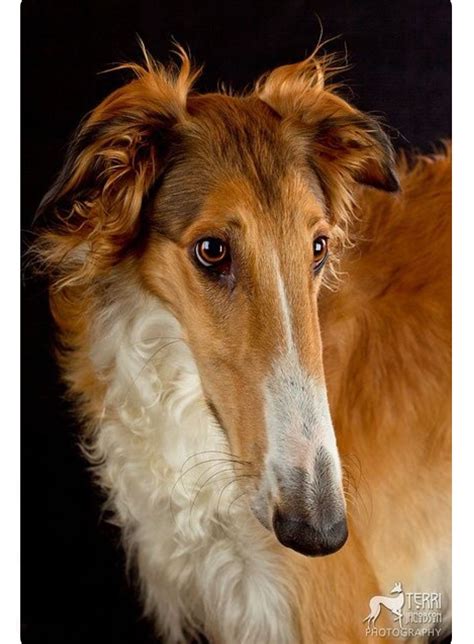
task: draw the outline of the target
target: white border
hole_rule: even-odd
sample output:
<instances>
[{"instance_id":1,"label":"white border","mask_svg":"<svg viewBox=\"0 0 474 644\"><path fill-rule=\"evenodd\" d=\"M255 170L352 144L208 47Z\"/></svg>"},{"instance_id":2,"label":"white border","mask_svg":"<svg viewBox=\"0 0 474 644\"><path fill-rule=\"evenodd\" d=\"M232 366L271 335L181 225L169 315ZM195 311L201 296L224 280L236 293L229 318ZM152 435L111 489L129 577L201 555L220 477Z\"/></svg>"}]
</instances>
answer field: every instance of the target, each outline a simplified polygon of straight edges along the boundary
<instances>
[{"instance_id":1,"label":"white border","mask_svg":"<svg viewBox=\"0 0 474 644\"><path fill-rule=\"evenodd\" d=\"M474 317L473 297L474 293L474 222L472 160L474 153L473 121L474 103L469 95L472 91L472 53L474 22L474 3L470 0L455 0L453 9L454 161L453 315L454 343L453 373L454 409L453 417L454 459L454 525L453 564L454 601L453 642L464 643L473 639L472 615L474 608L472 599L473 557L471 518L473 505L472 484L474 425L473 401ZM2 95L1 106L2 148L0 173L2 188L2 249L0 255L0 271L2 302L0 317L2 345L2 355L0 375L1 409L1 457L0 477L2 528L1 532L0 639L7 644L19 641L19 411L19 223L19 86L20 74L19 37L19 4L10 0L0 3L0 40L2 68Z\"/></svg>"},{"instance_id":2,"label":"white border","mask_svg":"<svg viewBox=\"0 0 474 644\"><path fill-rule=\"evenodd\" d=\"M474 7L471 0L455 0L453 7L453 127L454 154L453 241L453 404L453 593L453 641L461 644L474 640L472 588L473 566L473 547L472 510L474 506L472 491L473 471L474 418L473 366L474 352L474 275L473 266L474 254L473 159L474 144L472 79Z\"/></svg>"}]
</instances>

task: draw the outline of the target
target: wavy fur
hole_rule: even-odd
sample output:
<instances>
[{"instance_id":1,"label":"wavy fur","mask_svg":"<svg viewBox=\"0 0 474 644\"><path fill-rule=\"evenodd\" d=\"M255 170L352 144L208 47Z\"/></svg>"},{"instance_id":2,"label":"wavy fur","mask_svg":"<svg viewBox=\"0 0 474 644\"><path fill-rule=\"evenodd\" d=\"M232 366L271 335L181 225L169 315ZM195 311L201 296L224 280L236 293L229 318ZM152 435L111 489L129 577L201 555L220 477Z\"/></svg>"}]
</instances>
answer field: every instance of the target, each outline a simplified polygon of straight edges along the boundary
<instances>
[{"instance_id":1,"label":"wavy fur","mask_svg":"<svg viewBox=\"0 0 474 644\"><path fill-rule=\"evenodd\" d=\"M145 610L167 642L180 643L201 632L213 643L238 644L378 641L362 633L367 600L398 579L420 591L441 588L447 599L445 629L449 629L449 444L449 324L446 275L438 267L446 264L450 158L423 159L410 169L403 159L396 165L391 144L377 121L347 104L327 81L337 64L317 55L270 72L246 96L198 95L191 87L198 74L182 50L180 66L166 69L145 56L145 65L128 65L136 78L117 90L86 118L72 141L63 170L39 208L42 230L34 251L50 282L51 309L58 329L58 359L84 427L84 449L107 496L107 506L122 529L125 547L139 574ZM324 387L325 377L345 473L359 461L367 488L354 490L346 483L351 537L341 551L327 558L309 559L285 548L257 520L247 499L269 462L260 387L281 354L285 334L293 343L295 369L285 366L277 384L283 400L308 402L307 392L293 396L294 373L303 374L298 382L318 382L327 437L333 434ZM251 250L245 269L253 276L248 299L235 300L192 268L187 250L203 230L231 230L238 210L234 202L259 215L238 222ZM319 275L308 285L306 260L293 264L311 248L313 227L339 248L354 246L342 255L342 286L333 294L322 286ZM295 442L284 456L297 452L306 468L308 451ZM273 244L272 264L262 264L268 238ZM376 509L373 523L360 508L359 501ZM401 176L402 196L386 195L397 188ZM295 226L294 204L304 222ZM424 325L430 331L421 342L419 334ZM230 203L234 220L224 219ZM321 333L315 306L321 307Z\"/></svg>"}]
</instances>

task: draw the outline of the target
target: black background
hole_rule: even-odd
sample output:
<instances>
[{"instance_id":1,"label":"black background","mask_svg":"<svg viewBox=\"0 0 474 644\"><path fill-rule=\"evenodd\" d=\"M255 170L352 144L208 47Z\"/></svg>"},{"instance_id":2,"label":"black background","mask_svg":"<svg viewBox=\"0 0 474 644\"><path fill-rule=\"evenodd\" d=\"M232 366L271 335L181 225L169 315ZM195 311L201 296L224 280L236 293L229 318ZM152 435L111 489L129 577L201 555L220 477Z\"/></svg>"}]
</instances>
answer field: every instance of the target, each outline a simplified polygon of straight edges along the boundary
<instances>
[{"instance_id":1,"label":"black background","mask_svg":"<svg viewBox=\"0 0 474 644\"><path fill-rule=\"evenodd\" d=\"M449 137L451 121L451 6L448 0L302 0L257 2L229 0L219 3L161 0L23 0L22 8L22 229L25 246L31 237L31 223L36 207L61 164L68 138L82 116L125 79L121 73L97 74L114 63L139 57L136 35L140 35L151 52L163 61L168 60L173 38L190 48L195 61L205 64L205 72L197 86L200 91L212 90L222 80L241 90L263 72L276 65L297 61L312 51L320 32L317 15L323 24L325 37L342 36L326 48L331 51L348 51L352 68L343 75L353 90L352 100L358 107L384 116L397 147L415 147L428 152L440 138ZM136 594L125 576L123 557L115 530L100 520L100 498L91 484L89 473L76 445L77 428L61 390L51 351L51 331L44 285L36 281L25 271L23 282L22 333L22 643L61 644L139 644L152 641L149 625L141 619Z\"/></svg>"}]
</instances>

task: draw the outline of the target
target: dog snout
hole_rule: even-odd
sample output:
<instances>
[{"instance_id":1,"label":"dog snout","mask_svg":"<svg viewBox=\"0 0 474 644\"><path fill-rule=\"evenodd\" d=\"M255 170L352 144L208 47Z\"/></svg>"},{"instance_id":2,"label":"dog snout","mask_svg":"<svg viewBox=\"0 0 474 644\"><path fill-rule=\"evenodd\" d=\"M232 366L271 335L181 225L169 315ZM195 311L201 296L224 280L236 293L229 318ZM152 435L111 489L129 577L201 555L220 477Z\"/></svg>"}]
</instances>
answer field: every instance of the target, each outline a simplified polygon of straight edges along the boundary
<instances>
[{"instance_id":1,"label":"dog snout","mask_svg":"<svg viewBox=\"0 0 474 644\"><path fill-rule=\"evenodd\" d=\"M348 536L347 520L343 513L337 513L331 521L319 521L315 518L300 516L290 511L283 511L278 507L273 513L273 524L274 532L281 544L307 556L321 556L333 553L340 549L346 541Z\"/></svg>"},{"instance_id":2,"label":"dog snout","mask_svg":"<svg viewBox=\"0 0 474 644\"><path fill-rule=\"evenodd\" d=\"M320 450L312 468L293 467L280 469L277 477L279 493L274 499L272 518L273 530L278 540L285 546L307 556L321 556L333 553L340 549L347 540L348 531L343 493L333 459L326 450Z\"/></svg>"}]
</instances>

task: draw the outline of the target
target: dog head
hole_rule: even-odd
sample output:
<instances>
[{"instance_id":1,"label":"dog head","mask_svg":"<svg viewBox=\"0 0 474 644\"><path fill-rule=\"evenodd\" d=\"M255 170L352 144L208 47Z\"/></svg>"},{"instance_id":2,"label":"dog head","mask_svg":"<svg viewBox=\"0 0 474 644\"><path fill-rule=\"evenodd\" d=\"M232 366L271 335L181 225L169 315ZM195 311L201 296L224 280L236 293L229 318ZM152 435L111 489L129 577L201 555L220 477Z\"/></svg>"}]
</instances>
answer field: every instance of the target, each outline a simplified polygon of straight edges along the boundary
<instances>
[{"instance_id":1,"label":"dog head","mask_svg":"<svg viewBox=\"0 0 474 644\"><path fill-rule=\"evenodd\" d=\"M348 537L340 465L326 392L318 314L318 293L332 250L337 248L350 218L354 191L359 183L390 191L398 189L392 147L378 122L349 105L326 82L328 61L313 56L300 63L277 68L259 81L251 92L241 96L193 93L191 84L197 75L183 53L180 67L170 71L148 60L145 67L131 66L137 78L108 97L83 123L71 145L64 169L40 208L49 212L51 224L39 241L49 271L55 276L55 309L60 319L63 303L94 289L118 265L126 264L139 275L143 288L166 305L177 318L196 361L208 405L227 436L233 452L250 464L256 477L247 492L255 515L283 544L309 556L336 551Z\"/></svg>"}]
</instances>

